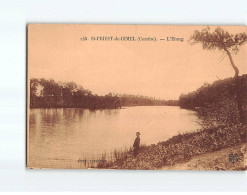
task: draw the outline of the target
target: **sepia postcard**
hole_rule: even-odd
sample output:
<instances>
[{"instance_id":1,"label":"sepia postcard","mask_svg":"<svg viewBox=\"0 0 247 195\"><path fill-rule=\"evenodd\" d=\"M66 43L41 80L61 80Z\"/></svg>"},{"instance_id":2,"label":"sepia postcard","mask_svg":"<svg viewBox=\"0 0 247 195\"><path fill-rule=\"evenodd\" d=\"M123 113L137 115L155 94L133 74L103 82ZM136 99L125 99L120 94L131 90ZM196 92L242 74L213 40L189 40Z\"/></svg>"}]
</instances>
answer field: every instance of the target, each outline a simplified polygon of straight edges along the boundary
<instances>
[{"instance_id":1,"label":"sepia postcard","mask_svg":"<svg viewBox=\"0 0 247 195\"><path fill-rule=\"evenodd\" d=\"M138 25L95 25L73 24L28 24L27 29L27 168L70 169L115 169L138 170L247 170L247 26L212 26Z\"/></svg>"}]
</instances>

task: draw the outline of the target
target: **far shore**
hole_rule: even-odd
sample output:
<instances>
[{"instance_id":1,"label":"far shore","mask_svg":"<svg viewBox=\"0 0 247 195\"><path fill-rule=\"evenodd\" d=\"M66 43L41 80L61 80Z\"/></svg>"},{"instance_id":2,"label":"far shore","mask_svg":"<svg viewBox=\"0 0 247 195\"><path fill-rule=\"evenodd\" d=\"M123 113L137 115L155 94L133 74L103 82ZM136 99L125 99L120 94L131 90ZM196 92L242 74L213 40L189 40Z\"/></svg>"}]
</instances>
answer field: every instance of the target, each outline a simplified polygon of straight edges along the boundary
<instances>
[{"instance_id":1,"label":"far shore","mask_svg":"<svg viewBox=\"0 0 247 195\"><path fill-rule=\"evenodd\" d=\"M134 105L135 104L131 105L127 105L116 108L108 107L99 107L95 108L83 107L33 107L29 109L58 109L63 108L63 109L67 108L84 109L95 110L110 109L125 109L127 107L135 107L139 106L146 107L150 106L155 107L153 106L160 107L164 106L175 107L179 107L179 105L136 105L138 104Z\"/></svg>"}]
</instances>

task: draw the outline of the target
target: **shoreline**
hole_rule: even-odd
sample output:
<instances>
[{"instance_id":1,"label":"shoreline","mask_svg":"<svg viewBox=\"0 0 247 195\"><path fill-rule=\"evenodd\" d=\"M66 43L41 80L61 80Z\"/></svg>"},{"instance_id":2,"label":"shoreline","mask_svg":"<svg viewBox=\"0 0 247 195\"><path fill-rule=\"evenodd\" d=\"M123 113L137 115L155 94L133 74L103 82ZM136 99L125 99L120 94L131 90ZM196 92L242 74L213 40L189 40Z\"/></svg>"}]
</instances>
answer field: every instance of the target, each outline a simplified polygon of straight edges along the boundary
<instances>
[{"instance_id":1,"label":"shoreline","mask_svg":"<svg viewBox=\"0 0 247 195\"><path fill-rule=\"evenodd\" d=\"M121 106L121 108L120 107L116 108L110 108L112 107L106 108L108 107L97 108L81 107L33 107L28 109L66 109L66 108L70 109L74 108L72 109L82 109L97 110L111 109L125 109L127 107L149 107L147 106L153 107L155 106L160 107L164 106L171 107L179 107L178 105L130 105L126 106ZM186 108L182 108L180 107L180 109L184 109ZM185 109L188 110L192 110L190 109Z\"/></svg>"},{"instance_id":2,"label":"shoreline","mask_svg":"<svg viewBox=\"0 0 247 195\"><path fill-rule=\"evenodd\" d=\"M174 136L166 141L162 141L155 144L150 145L146 146L141 146L139 153L135 159L134 157L132 148L126 152L120 152L116 155L114 160L103 163L98 163L97 168L108 169L127 169L148 170L152 169L159 170L165 167L171 167L176 165L180 163L184 163L188 162L192 159L201 155L213 153L219 151L223 149L234 147L246 143L247 134L245 125L240 125L242 126L234 127L220 126L203 129L193 132L181 134ZM228 163L227 159L225 163ZM240 152L238 155L241 156Z\"/></svg>"}]
</instances>

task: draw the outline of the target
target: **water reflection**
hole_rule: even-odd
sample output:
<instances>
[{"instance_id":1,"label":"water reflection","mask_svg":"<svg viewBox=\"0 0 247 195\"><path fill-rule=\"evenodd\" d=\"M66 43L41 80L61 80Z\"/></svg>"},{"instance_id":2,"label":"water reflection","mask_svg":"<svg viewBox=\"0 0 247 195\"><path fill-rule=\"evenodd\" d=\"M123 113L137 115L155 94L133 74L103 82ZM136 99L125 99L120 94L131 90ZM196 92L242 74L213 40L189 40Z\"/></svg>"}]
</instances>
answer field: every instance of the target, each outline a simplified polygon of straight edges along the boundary
<instances>
[{"instance_id":1,"label":"water reflection","mask_svg":"<svg viewBox=\"0 0 247 195\"><path fill-rule=\"evenodd\" d=\"M33 163L40 162L46 163L50 160L62 160L63 163L69 160L73 160L76 164L78 159L93 159L105 152L107 153L116 149L127 148L133 145L136 130L141 132L141 143L148 144L153 144L168 139L174 135L188 131L192 131L200 128L196 122L198 119L194 112L177 107L155 106L151 107L148 106L144 107L131 107L123 109L92 110L75 108L57 109L31 109L29 119L29 125L30 129L29 134L29 156Z\"/></svg>"}]
</instances>

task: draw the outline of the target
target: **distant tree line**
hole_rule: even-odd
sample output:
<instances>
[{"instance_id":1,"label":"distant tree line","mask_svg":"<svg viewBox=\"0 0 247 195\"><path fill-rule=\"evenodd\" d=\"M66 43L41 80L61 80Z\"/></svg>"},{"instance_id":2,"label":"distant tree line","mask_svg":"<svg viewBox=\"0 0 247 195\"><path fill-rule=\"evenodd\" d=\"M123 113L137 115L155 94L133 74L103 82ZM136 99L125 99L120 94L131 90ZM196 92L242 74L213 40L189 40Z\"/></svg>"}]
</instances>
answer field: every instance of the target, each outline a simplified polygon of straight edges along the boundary
<instances>
[{"instance_id":1,"label":"distant tree line","mask_svg":"<svg viewBox=\"0 0 247 195\"><path fill-rule=\"evenodd\" d=\"M122 94L114 94L110 93L104 96L100 96L96 94L92 94L91 90L85 89L79 85L74 82L56 82L52 79L47 80L43 78L42 79L32 78L30 81L30 108L89 108L93 109L110 108L119 108L122 106L141 106L164 105L169 105L171 106L178 105L178 101L172 100L166 101L153 98L145 96L141 96Z\"/></svg>"},{"instance_id":2,"label":"distant tree line","mask_svg":"<svg viewBox=\"0 0 247 195\"><path fill-rule=\"evenodd\" d=\"M187 94L181 94L179 98L179 105L181 108L197 110L201 116L203 116L212 121L226 124L233 124L240 123L240 115L238 107L238 104L236 100L235 85L236 85L235 78L228 78L216 81L210 85L211 84L206 83L201 87L195 91ZM247 74L238 77L239 83L239 98L241 99L243 112L244 112L244 119L246 122L247 112Z\"/></svg>"},{"instance_id":3,"label":"distant tree line","mask_svg":"<svg viewBox=\"0 0 247 195\"><path fill-rule=\"evenodd\" d=\"M178 100L171 100L165 101L167 100L161 100L146 96L137 95L133 95L121 94L117 96L119 96L120 102L122 106L139 106L137 105L144 106L161 105L174 106L178 106Z\"/></svg>"}]
</instances>

